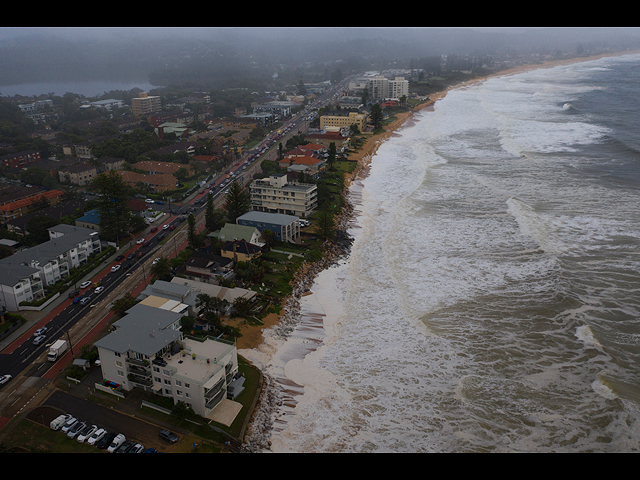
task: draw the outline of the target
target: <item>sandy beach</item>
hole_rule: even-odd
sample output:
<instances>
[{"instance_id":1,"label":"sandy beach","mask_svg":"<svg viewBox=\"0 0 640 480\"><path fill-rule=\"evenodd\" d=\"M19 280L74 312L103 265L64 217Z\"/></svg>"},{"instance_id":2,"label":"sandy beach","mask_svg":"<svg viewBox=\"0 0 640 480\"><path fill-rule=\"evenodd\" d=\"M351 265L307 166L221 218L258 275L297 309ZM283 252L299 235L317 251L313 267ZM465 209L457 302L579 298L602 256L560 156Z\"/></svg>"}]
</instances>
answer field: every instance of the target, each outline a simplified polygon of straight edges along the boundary
<instances>
[{"instance_id":1,"label":"sandy beach","mask_svg":"<svg viewBox=\"0 0 640 480\"><path fill-rule=\"evenodd\" d=\"M485 77L481 77L452 86L446 90L430 95L429 100L417 106L411 111L395 115L397 119L385 127L385 132L377 135L370 136L362 147L356 152L350 154L349 159L358 162L358 167L352 175L347 175L345 184L348 189L352 182L364 174L381 145L394 135L396 131L404 127L413 117L415 113L427 108L431 108L439 101L445 98L450 91L477 85L493 78L507 77L540 69L547 69L559 66L592 61L604 58L636 54L640 54L640 51L627 51L625 52L611 53L588 57L582 57L563 60L542 62L538 64L525 65L502 71ZM238 350L250 350L259 348L263 342L265 330L278 326L283 319L277 315L273 314L265 318L263 326L239 326L243 336L237 340ZM305 278L305 282L311 282L310 278ZM311 274L316 273L314 269L310 269Z\"/></svg>"}]
</instances>

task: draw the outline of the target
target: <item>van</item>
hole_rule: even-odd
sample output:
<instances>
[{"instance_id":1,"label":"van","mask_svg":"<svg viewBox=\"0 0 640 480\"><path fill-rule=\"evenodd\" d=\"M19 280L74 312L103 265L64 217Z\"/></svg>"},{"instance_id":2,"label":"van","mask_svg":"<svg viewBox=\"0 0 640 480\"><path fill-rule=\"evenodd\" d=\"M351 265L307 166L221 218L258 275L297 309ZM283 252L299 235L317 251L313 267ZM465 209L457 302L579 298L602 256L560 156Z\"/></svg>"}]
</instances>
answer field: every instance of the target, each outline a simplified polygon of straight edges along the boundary
<instances>
[{"instance_id":1,"label":"van","mask_svg":"<svg viewBox=\"0 0 640 480\"><path fill-rule=\"evenodd\" d=\"M58 431L68 420L72 418L72 416L67 414L63 415L61 415L55 419L50 423L50 428L55 431Z\"/></svg>"}]
</instances>

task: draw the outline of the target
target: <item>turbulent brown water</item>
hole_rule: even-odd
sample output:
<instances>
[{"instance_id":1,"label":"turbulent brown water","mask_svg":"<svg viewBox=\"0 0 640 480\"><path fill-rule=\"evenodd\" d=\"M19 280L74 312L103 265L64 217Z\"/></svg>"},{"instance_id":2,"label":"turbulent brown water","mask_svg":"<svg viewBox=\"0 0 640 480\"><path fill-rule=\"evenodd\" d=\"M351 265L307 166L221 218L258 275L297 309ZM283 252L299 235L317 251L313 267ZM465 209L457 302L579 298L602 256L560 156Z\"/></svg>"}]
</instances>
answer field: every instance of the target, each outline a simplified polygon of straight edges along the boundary
<instances>
[{"instance_id":1,"label":"turbulent brown water","mask_svg":"<svg viewBox=\"0 0 640 480\"><path fill-rule=\"evenodd\" d=\"M493 80L453 92L380 148L367 178L352 188L358 214L350 233L356 238L349 258L319 275L310 295L301 299L301 323L286 340L274 334L260 351L241 352L263 367L283 393L284 400L273 408L268 436L273 452L637 452L640 448L640 143L640 56L628 56L537 71Z\"/></svg>"}]
</instances>

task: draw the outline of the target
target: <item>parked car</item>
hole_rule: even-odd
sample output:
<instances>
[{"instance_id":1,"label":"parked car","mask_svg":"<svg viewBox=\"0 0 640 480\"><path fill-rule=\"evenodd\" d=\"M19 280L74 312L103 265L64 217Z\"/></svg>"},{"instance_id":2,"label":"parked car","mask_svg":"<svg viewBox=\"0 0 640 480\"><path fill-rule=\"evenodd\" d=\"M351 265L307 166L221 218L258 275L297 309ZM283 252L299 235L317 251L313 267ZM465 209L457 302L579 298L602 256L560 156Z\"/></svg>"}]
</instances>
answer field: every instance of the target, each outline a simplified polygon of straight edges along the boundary
<instances>
[{"instance_id":1,"label":"parked car","mask_svg":"<svg viewBox=\"0 0 640 480\"><path fill-rule=\"evenodd\" d=\"M87 426L86 422L78 422L72 427L71 427L67 433L67 437L71 439L75 439L82 431Z\"/></svg>"},{"instance_id":2,"label":"parked car","mask_svg":"<svg viewBox=\"0 0 640 480\"><path fill-rule=\"evenodd\" d=\"M81 292L78 290L75 291L70 293L69 293L68 297L69 299L73 299L79 296Z\"/></svg>"},{"instance_id":3,"label":"parked car","mask_svg":"<svg viewBox=\"0 0 640 480\"><path fill-rule=\"evenodd\" d=\"M160 258L156 258L153 262L152 265L154 266L161 260Z\"/></svg>"},{"instance_id":4,"label":"parked car","mask_svg":"<svg viewBox=\"0 0 640 480\"><path fill-rule=\"evenodd\" d=\"M135 444L127 453L143 453L145 449L143 445L139 444Z\"/></svg>"},{"instance_id":5,"label":"parked car","mask_svg":"<svg viewBox=\"0 0 640 480\"><path fill-rule=\"evenodd\" d=\"M137 245L141 245L145 243L145 238L140 238L136 243Z\"/></svg>"},{"instance_id":6,"label":"parked car","mask_svg":"<svg viewBox=\"0 0 640 480\"><path fill-rule=\"evenodd\" d=\"M87 444L95 446L98 446L99 442L106 436L107 436L107 432L106 430L102 428L98 428L97 430L93 432L91 436L87 439Z\"/></svg>"},{"instance_id":7,"label":"parked car","mask_svg":"<svg viewBox=\"0 0 640 480\"><path fill-rule=\"evenodd\" d=\"M147 199L144 201L148 204L155 204L155 201L151 199Z\"/></svg>"},{"instance_id":8,"label":"parked car","mask_svg":"<svg viewBox=\"0 0 640 480\"><path fill-rule=\"evenodd\" d=\"M80 443L83 443L89 439L98 429L99 428L95 425L91 425L86 427L81 431L77 437L77 441Z\"/></svg>"},{"instance_id":9,"label":"parked car","mask_svg":"<svg viewBox=\"0 0 640 480\"><path fill-rule=\"evenodd\" d=\"M117 454L124 453L128 453L130 449L134 447L135 443L135 442L128 440L127 439L121 446L116 449L114 453L119 453Z\"/></svg>"},{"instance_id":10,"label":"parked car","mask_svg":"<svg viewBox=\"0 0 640 480\"><path fill-rule=\"evenodd\" d=\"M162 430L159 434L160 438L170 443L174 444L178 442L179 438L176 434L171 432L167 430Z\"/></svg>"},{"instance_id":11,"label":"parked car","mask_svg":"<svg viewBox=\"0 0 640 480\"><path fill-rule=\"evenodd\" d=\"M159 230L158 227L155 227L151 229L151 233L154 233L158 231Z\"/></svg>"},{"instance_id":12,"label":"parked car","mask_svg":"<svg viewBox=\"0 0 640 480\"><path fill-rule=\"evenodd\" d=\"M107 449L108 454L109 453L114 453L120 446L126 442L126 437L122 434L118 434L113 440L112 442Z\"/></svg>"},{"instance_id":13,"label":"parked car","mask_svg":"<svg viewBox=\"0 0 640 480\"><path fill-rule=\"evenodd\" d=\"M124 255L118 255L120 256L116 257L116 262L120 262L120 261L124 260L125 256L124 258Z\"/></svg>"},{"instance_id":14,"label":"parked car","mask_svg":"<svg viewBox=\"0 0 640 480\"><path fill-rule=\"evenodd\" d=\"M60 431L65 434L67 434L70 429L77 423L78 423L78 419L72 416L72 417L68 419L64 425L60 428Z\"/></svg>"},{"instance_id":15,"label":"parked car","mask_svg":"<svg viewBox=\"0 0 640 480\"><path fill-rule=\"evenodd\" d=\"M117 435L118 434L112 433L106 433L100 440L96 442L96 447L101 450L106 450L113 442Z\"/></svg>"},{"instance_id":16,"label":"parked car","mask_svg":"<svg viewBox=\"0 0 640 480\"><path fill-rule=\"evenodd\" d=\"M0 385L2 385L8 383L13 377L10 375L5 375L0 377Z\"/></svg>"},{"instance_id":17,"label":"parked car","mask_svg":"<svg viewBox=\"0 0 640 480\"><path fill-rule=\"evenodd\" d=\"M116 265L112 267L111 272L114 273L118 271L119 269L120 271L121 265Z\"/></svg>"},{"instance_id":18,"label":"parked car","mask_svg":"<svg viewBox=\"0 0 640 480\"><path fill-rule=\"evenodd\" d=\"M83 282L80 286L80 290L81 289L83 290L88 288L91 287L92 283L89 281L85 281L87 282Z\"/></svg>"},{"instance_id":19,"label":"parked car","mask_svg":"<svg viewBox=\"0 0 640 480\"><path fill-rule=\"evenodd\" d=\"M43 335L38 337L33 341L33 345L38 346L45 342L46 340L46 336Z\"/></svg>"},{"instance_id":20,"label":"parked car","mask_svg":"<svg viewBox=\"0 0 640 480\"><path fill-rule=\"evenodd\" d=\"M55 419L50 423L50 428L55 431L58 431L68 420L72 418L72 415L66 414L62 414L64 415L61 415Z\"/></svg>"}]
</instances>

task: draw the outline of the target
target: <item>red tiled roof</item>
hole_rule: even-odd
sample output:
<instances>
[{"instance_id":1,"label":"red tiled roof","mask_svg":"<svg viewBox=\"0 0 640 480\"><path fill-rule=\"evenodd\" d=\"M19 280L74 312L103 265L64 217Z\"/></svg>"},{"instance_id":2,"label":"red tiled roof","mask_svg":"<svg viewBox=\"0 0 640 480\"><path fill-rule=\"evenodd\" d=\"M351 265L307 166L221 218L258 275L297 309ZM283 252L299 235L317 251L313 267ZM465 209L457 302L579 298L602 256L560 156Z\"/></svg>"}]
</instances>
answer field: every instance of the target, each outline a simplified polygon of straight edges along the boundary
<instances>
[{"instance_id":1,"label":"red tiled roof","mask_svg":"<svg viewBox=\"0 0 640 480\"><path fill-rule=\"evenodd\" d=\"M0 207L0 211L11 212L23 208L28 207L41 201L44 199L50 200L56 198L62 197L64 194L64 192L56 190L51 190L35 196L13 202Z\"/></svg>"}]
</instances>

